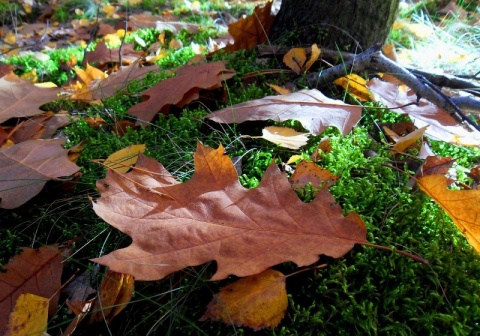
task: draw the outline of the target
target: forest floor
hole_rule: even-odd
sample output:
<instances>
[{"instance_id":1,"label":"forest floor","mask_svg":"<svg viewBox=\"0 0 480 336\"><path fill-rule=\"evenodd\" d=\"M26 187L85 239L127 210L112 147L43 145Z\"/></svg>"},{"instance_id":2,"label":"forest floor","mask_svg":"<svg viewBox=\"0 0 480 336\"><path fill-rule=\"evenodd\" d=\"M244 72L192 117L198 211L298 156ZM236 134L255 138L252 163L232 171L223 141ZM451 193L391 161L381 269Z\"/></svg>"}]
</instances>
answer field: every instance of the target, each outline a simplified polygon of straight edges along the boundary
<instances>
[{"instance_id":1,"label":"forest floor","mask_svg":"<svg viewBox=\"0 0 480 336\"><path fill-rule=\"evenodd\" d=\"M255 7L265 1L118 1L72 0L40 3L0 1L0 266L0 332L15 335L321 335L379 334L384 335L474 335L480 331L480 189L480 134L424 99L391 78L375 73L350 74L319 90L308 86L307 75L318 72L341 60L328 58L318 46L294 49L278 57L261 57L258 46L268 42L255 29L256 17L268 21L274 17ZM474 2L404 1L388 42L396 52L384 52L404 67L451 75L470 83L473 88L444 90L447 95L478 97L480 13ZM474 124L478 122L478 111L465 111Z\"/></svg>"}]
</instances>

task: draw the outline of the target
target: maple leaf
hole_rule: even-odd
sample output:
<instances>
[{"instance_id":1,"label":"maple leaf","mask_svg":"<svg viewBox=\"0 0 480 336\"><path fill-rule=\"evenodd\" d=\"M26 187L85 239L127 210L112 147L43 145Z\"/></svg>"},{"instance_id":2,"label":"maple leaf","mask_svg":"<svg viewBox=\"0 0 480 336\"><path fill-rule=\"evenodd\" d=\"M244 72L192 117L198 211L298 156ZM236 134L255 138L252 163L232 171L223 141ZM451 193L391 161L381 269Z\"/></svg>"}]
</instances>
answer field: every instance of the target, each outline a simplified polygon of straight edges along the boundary
<instances>
[{"instance_id":1,"label":"maple leaf","mask_svg":"<svg viewBox=\"0 0 480 336\"><path fill-rule=\"evenodd\" d=\"M443 208L458 228L466 238L470 245L478 252L480 252L480 190L447 190L448 180L444 175L434 174L436 175L429 175L419 178L417 183L420 188L424 192Z\"/></svg>"},{"instance_id":2,"label":"maple leaf","mask_svg":"<svg viewBox=\"0 0 480 336\"><path fill-rule=\"evenodd\" d=\"M194 158L196 171L189 181L182 183L176 182L163 166L153 160L140 155L135 168L125 175L109 170L105 179L98 181L96 185L102 197L93 204L94 210L103 220L132 237L132 245L93 260L117 272L130 274L139 280L157 280L186 267L199 265L213 260L217 261L217 271L212 280L222 279L232 274L242 277L259 273L272 266L289 260L300 266L312 264L323 254L336 258L343 256L357 243L366 242L366 228L359 216L352 212L344 218L340 207L326 189L321 190L311 203L303 203L294 192L284 175L272 162L257 189L246 189L240 184L236 170L221 146L216 150L205 147L199 143Z\"/></svg>"},{"instance_id":3,"label":"maple leaf","mask_svg":"<svg viewBox=\"0 0 480 336\"><path fill-rule=\"evenodd\" d=\"M277 96L269 96L259 99L242 103L208 114L206 118L221 123L241 123L248 120L264 120L285 121L289 119L294 119L302 123L303 127L308 130L313 134L317 135L324 131L328 126L334 126L338 128L343 135L348 134L353 127L360 119L362 107L346 104L338 100L334 100L326 97L319 90L313 89Z\"/></svg>"},{"instance_id":4,"label":"maple leaf","mask_svg":"<svg viewBox=\"0 0 480 336\"><path fill-rule=\"evenodd\" d=\"M252 49L257 45L266 42L271 27L273 23L274 17L271 13L272 1L268 1L263 8L255 7L254 12L248 17L239 19L239 20L229 25L228 30L230 34L234 39L234 44L227 45L224 49L229 52L231 52L243 49Z\"/></svg>"},{"instance_id":5,"label":"maple leaf","mask_svg":"<svg viewBox=\"0 0 480 336\"><path fill-rule=\"evenodd\" d=\"M417 128L428 127L425 132L426 135L435 139L455 144L459 144L467 146L480 146L480 133L477 131L469 131L462 126L452 115L428 101L424 99L420 99L418 106L412 105L406 106L393 110L408 114L410 118L414 121ZM394 107L414 103L418 100L414 91L408 88L404 91L401 86L374 78L367 83L367 87L373 92L377 100L384 101L388 107Z\"/></svg>"},{"instance_id":6,"label":"maple leaf","mask_svg":"<svg viewBox=\"0 0 480 336\"><path fill-rule=\"evenodd\" d=\"M142 102L133 106L127 111L129 114L137 117L137 124L144 124L153 120L153 119L158 112L167 114L171 105L182 107L191 102L199 98L200 89L214 89L222 86L222 81L232 78L236 72L229 70L225 67L225 62L221 61L219 62L209 63L197 65L188 65L181 68L176 71L176 77L171 78L163 81L142 93Z\"/></svg>"},{"instance_id":7,"label":"maple leaf","mask_svg":"<svg viewBox=\"0 0 480 336\"><path fill-rule=\"evenodd\" d=\"M257 330L268 327L272 328L277 326L283 318L288 306L288 301L285 282L285 275L280 272L271 269L267 269L261 273L243 278L222 288L218 294L209 304L206 311L199 321L208 319L215 320L220 320L225 323L229 324L233 323L238 326L247 326Z\"/></svg>"},{"instance_id":8,"label":"maple leaf","mask_svg":"<svg viewBox=\"0 0 480 336\"><path fill-rule=\"evenodd\" d=\"M0 151L0 208L11 209L20 206L39 193L48 180L58 180L58 177L69 176L77 172L80 168L68 159L68 151L62 148L66 141L65 139L52 139L50 140L29 140L4 149Z\"/></svg>"},{"instance_id":9,"label":"maple leaf","mask_svg":"<svg viewBox=\"0 0 480 336\"><path fill-rule=\"evenodd\" d=\"M58 298L64 257L61 250L59 250L57 245L42 246L39 250L24 248L22 253L14 257L9 263L4 266L4 273L0 273L0 334L3 335L2 328L6 328L10 312L13 310L15 303L20 295L28 293L48 298L50 302L48 311L50 315L53 315L57 309Z\"/></svg>"},{"instance_id":10,"label":"maple leaf","mask_svg":"<svg viewBox=\"0 0 480 336\"><path fill-rule=\"evenodd\" d=\"M0 78L0 123L1 123L11 118L19 118L31 116L44 113L39 107L44 104L59 99L57 95L60 90L59 88L40 88L26 80L22 80L12 73L10 73Z\"/></svg>"}]
</instances>

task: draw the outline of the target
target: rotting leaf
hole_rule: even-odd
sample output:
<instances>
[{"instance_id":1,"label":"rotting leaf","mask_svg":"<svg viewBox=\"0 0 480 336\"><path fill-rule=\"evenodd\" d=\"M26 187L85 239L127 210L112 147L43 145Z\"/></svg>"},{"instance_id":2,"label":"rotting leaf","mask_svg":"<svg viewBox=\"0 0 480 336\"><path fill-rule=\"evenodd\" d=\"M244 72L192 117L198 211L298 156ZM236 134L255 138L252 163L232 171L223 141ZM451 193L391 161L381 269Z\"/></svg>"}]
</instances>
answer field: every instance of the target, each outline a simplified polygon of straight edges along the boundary
<instances>
[{"instance_id":1,"label":"rotting leaf","mask_svg":"<svg viewBox=\"0 0 480 336\"><path fill-rule=\"evenodd\" d=\"M267 269L259 274L248 276L224 287L220 291L209 304L206 311L200 320L205 320L207 319L221 321L227 324L233 323L238 326L246 326L258 330L265 328L272 328L277 326L283 318L288 307L288 302L285 281L285 275L275 270Z\"/></svg>"},{"instance_id":2,"label":"rotting leaf","mask_svg":"<svg viewBox=\"0 0 480 336\"><path fill-rule=\"evenodd\" d=\"M264 120L285 121L291 119L297 120L312 134L317 135L324 131L328 126L334 126L338 128L343 135L347 135L359 120L361 116L362 107L346 104L338 100L334 100L326 97L318 90L312 89L279 96L268 96L263 98L234 105L209 114L205 117L219 123L240 123L250 120Z\"/></svg>"},{"instance_id":3,"label":"rotting leaf","mask_svg":"<svg viewBox=\"0 0 480 336\"><path fill-rule=\"evenodd\" d=\"M302 267L316 262L321 254L339 258L349 251L356 243L366 242L366 228L359 216L353 213L344 217L341 209L327 189L322 189L311 203L303 203L294 192L285 176L274 164L270 165L257 189L246 189L240 184L235 168L222 146L215 150L204 146L199 143L194 157L195 171L191 179L183 183L176 182L160 164L141 155L134 169L125 175L108 170L105 178L96 184L101 196L93 205L94 210L103 220L132 237L132 245L93 260L117 272L131 274L138 280L156 280L189 266L199 265L215 259L217 263L217 271L211 280L220 280L232 274L242 277L259 273L272 266L289 260Z\"/></svg>"},{"instance_id":4,"label":"rotting leaf","mask_svg":"<svg viewBox=\"0 0 480 336\"><path fill-rule=\"evenodd\" d=\"M421 190L423 191L438 204L442 207L465 237L472 247L478 252L480 252L480 190L450 190L447 188L448 184L448 179L443 175L436 174L422 177L418 179L418 184Z\"/></svg>"}]
</instances>

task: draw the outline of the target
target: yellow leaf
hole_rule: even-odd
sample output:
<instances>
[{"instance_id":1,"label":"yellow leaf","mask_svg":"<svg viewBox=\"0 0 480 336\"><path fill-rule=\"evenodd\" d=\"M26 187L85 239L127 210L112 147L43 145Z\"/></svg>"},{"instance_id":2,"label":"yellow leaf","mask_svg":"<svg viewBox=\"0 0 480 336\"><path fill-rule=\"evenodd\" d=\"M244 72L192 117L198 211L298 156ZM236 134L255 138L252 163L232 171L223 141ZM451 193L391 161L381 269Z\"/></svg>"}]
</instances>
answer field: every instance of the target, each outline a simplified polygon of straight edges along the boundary
<instances>
[{"instance_id":1,"label":"yellow leaf","mask_svg":"<svg viewBox=\"0 0 480 336\"><path fill-rule=\"evenodd\" d=\"M286 163L287 164L291 164L301 160L302 158L302 156L300 155L294 155L290 157Z\"/></svg>"},{"instance_id":2,"label":"yellow leaf","mask_svg":"<svg viewBox=\"0 0 480 336\"><path fill-rule=\"evenodd\" d=\"M283 58L283 62L293 71L297 74L300 74L303 70L303 65L305 64L306 60L306 50L303 48L293 48L287 52L284 56Z\"/></svg>"},{"instance_id":3,"label":"yellow leaf","mask_svg":"<svg viewBox=\"0 0 480 336\"><path fill-rule=\"evenodd\" d=\"M14 33L12 32L8 32L6 36L4 38L4 42L8 44L10 44L12 45L16 43L16 37Z\"/></svg>"},{"instance_id":4,"label":"yellow leaf","mask_svg":"<svg viewBox=\"0 0 480 336\"><path fill-rule=\"evenodd\" d=\"M93 81L97 79L103 79L108 77L108 75L102 71L92 66L87 63L86 69L85 70L78 68L74 68L74 70L77 75L83 83L87 85L89 84Z\"/></svg>"},{"instance_id":5,"label":"yellow leaf","mask_svg":"<svg viewBox=\"0 0 480 336\"><path fill-rule=\"evenodd\" d=\"M305 64L304 69L306 71L308 71L315 61L317 61L320 56L321 52L322 51L318 48L317 44L313 44L311 48L312 54L311 52L311 56L307 63Z\"/></svg>"},{"instance_id":6,"label":"yellow leaf","mask_svg":"<svg viewBox=\"0 0 480 336\"><path fill-rule=\"evenodd\" d=\"M35 86L43 88L54 88L58 86L55 83L51 82L44 82L42 83L35 83Z\"/></svg>"},{"instance_id":7,"label":"yellow leaf","mask_svg":"<svg viewBox=\"0 0 480 336\"><path fill-rule=\"evenodd\" d=\"M138 145L131 145L112 154L105 160L104 165L109 168L121 173L126 173L131 167L131 166L135 164L138 158L138 154L144 152L146 148L145 144Z\"/></svg>"},{"instance_id":8,"label":"yellow leaf","mask_svg":"<svg viewBox=\"0 0 480 336\"><path fill-rule=\"evenodd\" d=\"M25 73L19 77L26 80L27 80L32 83L36 83L38 81L37 72L36 74L36 69L34 69L29 72Z\"/></svg>"},{"instance_id":9,"label":"yellow leaf","mask_svg":"<svg viewBox=\"0 0 480 336\"><path fill-rule=\"evenodd\" d=\"M31 294L21 294L18 298L14 310L11 312L10 316L8 328L6 335L11 336L40 335L43 335L47 328L49 299L43 298L43 297Z\"/></svg>"},{"instance_id":10,"label":"yellow leaf","mask_svg":"<svg viewBox=\"0 0 480 336\"><path fill-rule=\"evenodd\" d=\"M412 132L405 136L401 137L394 141L396 142L393 148L391 149L397 152L404 152L411 146L419 139L422 137L426 130L428 126L426 126Z\"/></svg>"},{"instance_id":11,"label":"yellow leaf","mask_svg":"<svg viewBox=\"0 0 480 336\"><path fill-rule=\"evenodd\" d=\"M169 48L172 49L179 49L183 48L183 44L180 40L174 39L172 39L169 44Z\"/></svg>"},{"instance_id":12,"label":"yellow leaf","mask_svg":"<svg viewBox=\"0 0 480 336\"><path fill-rule=\"evenodd\" d=\"M292 93L291 92L289 89L281 87L277 85L273 84L266 84L276 92L283 95L288 94Z\"/></svg>"},{"instance_id":13,"label":"yellow leaf","mask_svg":"<svg viewBox=\"0 0 480 336\"><path fill-rule=\"evenodd\" d=\"M334 81L334 84L340 86L361 101L373 101L374 99L372 94L366 86L366 81L361 77L355 74L350 74L340 78Z\"/></svg>"},{"instance_id":14,"label":"yellow leaf","mask_svg":"<svg viewBox=\"0 0 480 336\"><path fill-rule=\"evenodd\" d=\"M109 4L107 4L103 6L103 11L107 17L110 17L114 15L116 10L114 5Z\"/></svg>"},{"instance_id":15,"label":"yellow leaf","mask_svg":"<svg viewBox=\"0 0 480 336\"><path fill-rule=\"evenodd\" d=\"M442 207L465 237L471 246L478 252L480 252L480 190L451 190L447 189L448 179L443 175L436 174L424 176L418 179L418 184L421 190L424 192L438 204Z\"/></svg>"},{"instance_id":16,"label":"yellow leaf","mask_svg":"<svg viewBox=\"0 0 480 336\"><path fill-rule=\"evenodd\" d=\"M119 33L112 33L104 36L104 40L107 45L107 47L112 48L116 48L120 46L121 44L121 37L117 34Z\"/></svg>"},{"instance_id":17,"label":"yellow leaf","mask_svg":"<svg viewBox=\"0 0 480 336\"><path fill-rule=\"evenodd\" d=\"M105 275L102 281L98 298L98 300L93 311L94 311L90 321L93 322L97 322L105 319L108 323L125 308L127 304L131 299L134 288L134 280L133 276L127 274L119 273L109 270Z\"/></svg>"},{"instance_id":18,"label":"yellow leaf","mask_svg":"<svg viewBox=\"0 0 480 336\"><path fill-rule=\"evenodd\" d=\"M288 304L285 282L285 276L281 273L272 269L268 269L257 275L248 276L222 288L218 294L209 304L201 320L211 319L212 320L219 320L227 324L233 323L239 326L247 326L257 330L268 327L272 328L278 325L283 318L287 308Z\"/></svg>"},{"instance_id":19,"label":"yellow leaf","mask_svg":"<svg viewBox=\"0 0 480 336\"><path fill-rule=\"evenodd\" d=\"M266 140L276 144L282 147L293 149L297 149L307 144L308 138L309 133L302 133L298 132L293 129L285 127L270 126L262 129L262 136L255 136L251 138L262 138Z\"/></svg>"}]
</instances>

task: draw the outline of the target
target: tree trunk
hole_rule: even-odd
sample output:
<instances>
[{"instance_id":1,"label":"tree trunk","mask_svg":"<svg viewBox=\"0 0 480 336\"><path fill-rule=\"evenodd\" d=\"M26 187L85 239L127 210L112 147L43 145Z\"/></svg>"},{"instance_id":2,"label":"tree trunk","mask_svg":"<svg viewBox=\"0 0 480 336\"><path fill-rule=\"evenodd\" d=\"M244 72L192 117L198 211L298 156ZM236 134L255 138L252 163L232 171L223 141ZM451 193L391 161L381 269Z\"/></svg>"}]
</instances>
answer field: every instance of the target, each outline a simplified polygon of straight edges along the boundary
<instances>
[{"instance_id":1,"label":"tree trunk","mask_svg":"<svg viewBox=\"0 0 480 336\"><path fill-rule=\"evenodd\" d=\"M290 45L311 44L316 43L321 47L357 53L369 48L378 42L383 43L387 37L396 15L400 0L283 0L280 10L275 19L270 35L270 41L275 44Z\"/></svg>"}]
</instances>

